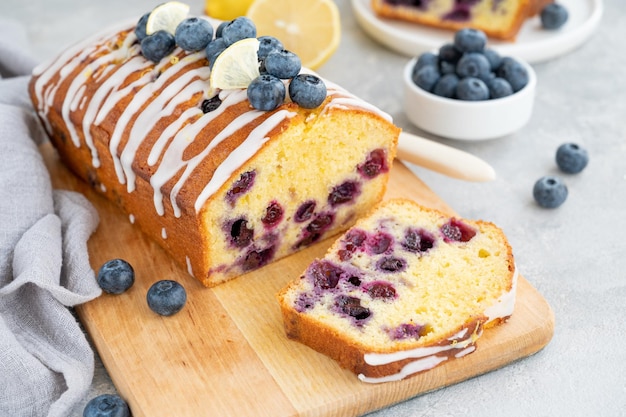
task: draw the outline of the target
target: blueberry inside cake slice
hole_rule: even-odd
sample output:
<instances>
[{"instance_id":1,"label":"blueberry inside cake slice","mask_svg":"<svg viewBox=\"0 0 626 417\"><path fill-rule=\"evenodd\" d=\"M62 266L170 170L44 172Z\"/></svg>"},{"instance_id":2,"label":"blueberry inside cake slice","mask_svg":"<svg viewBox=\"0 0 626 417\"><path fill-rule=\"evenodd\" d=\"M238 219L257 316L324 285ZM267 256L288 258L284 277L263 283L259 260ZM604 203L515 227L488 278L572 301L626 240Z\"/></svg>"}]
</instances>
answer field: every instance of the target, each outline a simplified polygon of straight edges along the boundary
<instances>
[{"instance_id":1,"label":"blueberry inside cake slice","mask_svg":"<svg viewBox=\"0 0 626 417\"><path fill-rule=\"evenodd\" d=\"M293 281L278 294L287 336L333 358L343 367L355 372L362 381L375 383L398 380L432 368L443 362L469 354L476 349L475 343L485 328L504 322L513 312L517 276L511 248L501 230L492 223L451 217L408 200L394 199L380 204L368 216L361 219L331 246L324 258L314 260L299 279Z\"/></svg>"}]
</instances>

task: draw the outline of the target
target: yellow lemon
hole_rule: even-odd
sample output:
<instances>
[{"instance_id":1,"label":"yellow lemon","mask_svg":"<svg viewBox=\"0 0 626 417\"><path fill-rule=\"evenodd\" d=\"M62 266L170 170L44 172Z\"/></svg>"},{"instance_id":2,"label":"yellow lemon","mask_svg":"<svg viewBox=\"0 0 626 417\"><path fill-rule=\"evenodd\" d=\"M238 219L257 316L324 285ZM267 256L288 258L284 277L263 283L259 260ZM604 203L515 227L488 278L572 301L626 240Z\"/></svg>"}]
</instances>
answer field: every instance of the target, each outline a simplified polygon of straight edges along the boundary
<instances>
[{"instance_id":1,"label":"yellow lemon","mask_svg":"<svg viewBox=\"0 0 626 417\"><path fill-rule=\"evenodd\" d=\"M332 0L255 0L249 8L246 16L255 23L257 30L257 37L267 35L276 37L283 43L286 49L298 55L305 67L315 69L322 65L336 50L339 44L341 28L338 8Z\"/></svg>"},{"instance_id":2,"label":"yellow lemon","mask_svg":"<svg viewBox=\"0 0 626 417\"><path fill-rule=\"evenodd\" d=\"M211 90L222 89L230 89L247 88L251 81L260 76L258 57L259 41L255 38L247 38L234 43L224 50L216 59L211 70L209 81Z\"/></svg>"},{"instance_id":3,"label":"yellow lemon","mask_svg":"<svg viewBox=\"0 0 626 417\"><path fill-rule=\"evenodd\" d=\"M245 16L247 11L253 0L206 0L205 5L205 13L211 17L222 20L231 20L241 16Z\"/></svg>"},{"instance_id":4,"label":"yellow lemon","mask_svg":"<svg viewBox=\"0 0 626 417\"><path fill-rule=\"evenodd\" d=\"M176 1L171 1L162 4L154 8L150 14L146 23L146 34L150 35L160 30L164 30L174 35L177 25L187 17L190 9L189 5Z\"/></svg>"}]
</instances>

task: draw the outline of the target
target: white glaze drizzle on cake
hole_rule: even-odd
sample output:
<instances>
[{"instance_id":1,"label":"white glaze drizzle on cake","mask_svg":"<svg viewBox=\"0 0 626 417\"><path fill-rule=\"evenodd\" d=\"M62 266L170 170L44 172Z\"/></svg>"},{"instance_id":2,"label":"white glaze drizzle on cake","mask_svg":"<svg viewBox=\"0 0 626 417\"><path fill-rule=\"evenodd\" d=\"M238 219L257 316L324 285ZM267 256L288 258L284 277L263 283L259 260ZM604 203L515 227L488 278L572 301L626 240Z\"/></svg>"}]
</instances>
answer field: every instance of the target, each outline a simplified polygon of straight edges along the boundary
<instances>
[{"instance_id":1,"label":"white glaze drizzle on cake","mask_svg":"<svg viewBox=\"0 0 626 417\"><path fill-rule=\"evenodd\" d=\"M398 373L381 377L368 377L362 374L357 375L361 381L369 383L381 383L401 380L412 374L431 369L449 359L451 355L443 354L453 350L458 350L453 356L457 358L467 355L475 350L475 342L482 334L482 326L479 322L472 333L466 328L449 338L450 344L417 348L389 353L368 353L364 355L364 360L368 365L377 366L384 365L412 358L416 359L405 365ZM517 267L513 276L511 289L500 296L494 305L486 309L484 314L488 317L487 323L494 320L511 316L514 308L518 275Z\"/></svg>"},{"instance_id":2,"label":"white glaze drizzle on cake","mask_svg":"<svg viewBox=\"0 0 626 417\"><path fill-rule=\"evenodd\" d=\"M206 58L205 51L186 53L177 47L171 54L156 65L143 57L134 30L134 23L127 22L76 44L50 63L37 67L33 74L39 77L35 84L35 91L38 101L37 110L45 121L61 85L80 68L82 73L71 80L63 101L62 116L74 145L79 148L83 142L91 152L93 168L99 168L101 163L92 135L92 126L99 126L123 99L131 98L122 110L109 141L109 149L119 183L126 185L127 192L132 193L135 189L136 174L133 168L137 152L147 135L161 118L173 116L178 105L199 97L199 102L207 99L210 70L208 66L186 71L186 67ZM212 139L206 147L189 159L182 158L186 150L203 129L209 129L210 122L233 106L247 99L246 89L219 92L221 103L218 108L205 114L199 106L186 109L162 131L148 153L147 164L156 167L150 179L156 213L165 215L163 186L179 175L168 197L176 217L181 215L176 199L192 172L218 144L266 113L252 109L235 118ZM258 151L268 139L268 133L297 113L279 109L263 121L249 135L218 167L195 201L195 211L199 211L207 200L224 185L231 175ZM391 116L324 79L330 97L319 114L323 116L334 108L352 108L374 113L390 122ZM71 121L71 114L79 109L84 111L80 129ZM87 93L86 84L91 78L100 83L95 91ZM46 130L52 134L52 126L46 121Z\"/></svg>"}]
</instances>

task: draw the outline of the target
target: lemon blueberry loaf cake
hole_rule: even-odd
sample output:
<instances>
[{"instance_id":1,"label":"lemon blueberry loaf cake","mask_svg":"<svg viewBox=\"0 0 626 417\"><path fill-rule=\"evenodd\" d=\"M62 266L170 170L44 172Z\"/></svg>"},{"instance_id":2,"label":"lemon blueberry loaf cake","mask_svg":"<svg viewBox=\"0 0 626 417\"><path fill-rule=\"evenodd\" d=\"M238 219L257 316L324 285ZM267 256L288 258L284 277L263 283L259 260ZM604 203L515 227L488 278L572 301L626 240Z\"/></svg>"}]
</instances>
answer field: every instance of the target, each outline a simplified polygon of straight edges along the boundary
<instances>
[{"instance_id":1,"label":"lemon blueberry loaf cake","mask_svg":"<svg viewBox=\"0 0 626 417\"><path fill-rule=\"evenodd\" d=\"M242 17L219 25L208 25L204 18L187 17L172 30L158 29L158 19L150 19L151 12L134 22L111 29L75 45L50 62L35 69L29 88L34 106L62 160L76 174L122 208L133 221L204 285L212 286L262 266L344 230L382 198L395 154L399 130L386 114L343 89L300 68L298 58L281 48L278 39L255 38L254 24ZM270 66L281 73L280 77L269 71ZM213 83L212 73L223 78ZM243 68L252 60L253 68Z\"/></svg>"},{"instance_id":2,"label":"lemon blueberry loaf cake","mask_svg":"<svg viewBox=\"0 0 626 417\"><path fill-rule=\"evenodd\" d=\"M546 4L552 3L554 0L371 0L372 8L376 14L382 17L397 19L445 29L456 30L469 27L483 31L492 38L506 40L514 40L524 22L529 18L538 14Z\"/></svg>"},{"instance_id":3,"label":"lemon blueberry loaf cake","mask_svg":"<svg viewBox=\"0 0 626 417\"><path fill-rule=\"evenodd\" d=\"M502 231L492 223L451 217L404 199L394 199L382 203L345 233L332 245L323 259L314 260L300 278L289 283L278 295L287 336L333 358L343 367L355 372L362 381L375 383L398 380L432 368L449 359L461 357L474 351L476 341L485 329L505 321L513 313L517 278L512 251Z\"/></svg>"}]
</instances>

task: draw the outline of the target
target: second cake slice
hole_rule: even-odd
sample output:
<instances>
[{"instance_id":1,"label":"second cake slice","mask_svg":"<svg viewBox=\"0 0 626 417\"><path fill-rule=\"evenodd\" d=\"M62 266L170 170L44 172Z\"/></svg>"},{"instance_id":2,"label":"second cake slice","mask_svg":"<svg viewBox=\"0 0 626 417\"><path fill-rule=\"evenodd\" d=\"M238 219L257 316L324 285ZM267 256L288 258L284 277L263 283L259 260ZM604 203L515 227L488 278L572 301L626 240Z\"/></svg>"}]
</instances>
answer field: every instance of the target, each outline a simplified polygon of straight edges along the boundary
<instances>
[{"instance_id":1,"label":"second cake slice","mask_svg":"<svg viewBox=\"0 0 626 417\"><path fill-rule=\"evenodd\" d=\"M397 380L434 367L447 360L471 353L484 328L504 321L512 314L515 300L516 272L511 248L501 230L492 223L455 218L421 206L409 200L397 199L384 202L335 242L324 258L313 261L301 277L288 285L279 295L287 336L333 358L342 366L358 374L360 379L367 382L383 382Z\"/></svg>"}]
</instances>

